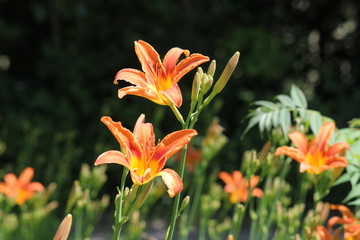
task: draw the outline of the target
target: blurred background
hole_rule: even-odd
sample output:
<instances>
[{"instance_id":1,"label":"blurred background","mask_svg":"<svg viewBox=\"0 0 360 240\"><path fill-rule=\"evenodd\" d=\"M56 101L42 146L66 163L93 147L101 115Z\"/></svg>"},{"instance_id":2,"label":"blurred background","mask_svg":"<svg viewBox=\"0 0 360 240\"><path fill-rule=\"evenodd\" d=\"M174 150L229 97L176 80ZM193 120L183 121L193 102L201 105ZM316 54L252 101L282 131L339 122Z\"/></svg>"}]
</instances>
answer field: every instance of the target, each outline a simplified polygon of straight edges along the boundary
<instances>
[{"instance_id":1,"label":"blurred background","mask_svg":"<svg viewBox=\"0 0 360 240\"><path fill-rule=\"evenodd\" d=\"M359 70L359 9L357 0L336 1L332 0L278 0L272 1L234 0L128 1L110 0L106 1L32 0L0 0L0 177L9 172L18 173L27 166L35 167L35 180L45 183L58 182L57 199L65 200L71 184L77 177L82 163L93 164L98 155L106 150L118 148L118 144L108 130L100 121L101 116L108 115L131 130L139 115L144 112L148 121L155 124L157 139L181 127L168 107L158 106L143 98L128 96L121 100L117 98L118 85L112 83L117 71L123 68L141 68L134 51L134 41L141 39L151 44L162 58L169 49L176 46L187 49L192 53L201 53L217 61L218 69L215 76L219 76L226 63L235 51L241 51L240 62L233 76L224 90L201 116L196 128L202 136L213 117L218 116L230 141L220 154L214 164L230 170L239 168L241 156L245 150L253 148L259 149L266 139L261 139L257 129L252 129L243 139L239 138L247 125L245 117L251 108L250 103L257 100L273 100L274 96L283 93L288 94L291 85L295 84L304 91L309 101L310 107L335 120L339 128L347 126L347 122L359 114L360 93ZM112 166L107 169L109 179L104 190L115 194L121 173L121 166ZM188 99L194 72L184 77L179 83L185 101L180 110L186 116L189 105ZM208 62L202 67L207 70Z\"/></svg>"}]
</instances>

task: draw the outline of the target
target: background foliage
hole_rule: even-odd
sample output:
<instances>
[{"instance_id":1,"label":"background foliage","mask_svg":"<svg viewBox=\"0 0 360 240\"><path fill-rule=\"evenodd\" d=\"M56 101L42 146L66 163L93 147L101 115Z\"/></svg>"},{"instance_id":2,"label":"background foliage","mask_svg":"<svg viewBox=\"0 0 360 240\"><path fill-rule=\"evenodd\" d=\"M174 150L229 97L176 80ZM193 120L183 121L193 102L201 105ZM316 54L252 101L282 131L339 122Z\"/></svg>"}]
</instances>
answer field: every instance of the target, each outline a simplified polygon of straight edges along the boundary
<instances>
[{"instance_id":1,"label":"background foliage","mask_svg":"<svg viewBox=\"0 0 360 240\"><path fill-rule=\"evenodd\" d=\"M107 130L99 121L101 116L110 115L130 128L134 125L138 112L145 113L148 121L158 127L156 135L160 137L169 132L180 128L168 108L156 108L146 100L129 96L119 102L117 95L118 86L113 85L112 81L117 71L126 67L140 68L132 43L141 38L154 46L162 56L172 47L177 46L207 55L219 63L218 69L222 69L230 56L237 50L241 52L240 64L226 88L202 116L199 132L205 131L213 116L218 115L230 141L217 160L223 168L234 169L240 166L239 161L245 149L258 147L263 143L256 129L248 132L244 141L240 138L247 124L243 120L248 112L250 102L261 99L273 101L272 97L288 91L294 83L304 91L311 109L320 110L323 115L332 117L339 127L345 127L347 122L358 115L360 96L359 79L359 17L357 1L310 0L242 1L231 0L167 1L163 0L145 1L86 1L52 0L48 1L0 0L0 176L12 171L18 173L26 166L34 166L35 178L45 184L56 181L58 185L57 197L65 198L73 181L77 176L82 163L92 164L100 153L111 148L119 148ZM113 192L120 179L120 167L109 168L108 192ZM188 95L193 75L189 74L179 83L184 95ZM189 107L185 101L183 108Z\"/></svg>"}]
</instances>

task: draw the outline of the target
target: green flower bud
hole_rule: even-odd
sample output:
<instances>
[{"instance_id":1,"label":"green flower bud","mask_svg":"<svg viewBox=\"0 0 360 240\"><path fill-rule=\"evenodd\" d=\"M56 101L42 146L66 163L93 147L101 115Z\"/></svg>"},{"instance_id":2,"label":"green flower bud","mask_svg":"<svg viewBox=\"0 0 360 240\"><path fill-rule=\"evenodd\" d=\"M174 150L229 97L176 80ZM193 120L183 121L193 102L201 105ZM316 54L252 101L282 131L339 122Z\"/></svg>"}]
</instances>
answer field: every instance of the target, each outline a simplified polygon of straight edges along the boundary
<instances>
[{"instance_id":1,"label":"green flower bud","mask_svg":"<svg viewBox=\"0 0 360 240\"><path fill-rule=\"evenodd\" d=\"M234 70L237 65L240 55L239 51L238 53L237 51L231 58L228 62L225 68L220 77L216 83L213 90L214 94L217 94L223 90Z\"/></svg>"},{"instance_id":2,"label":"green flower bud","mask_svg":"<svg viewBox=\"0 0 360 240\"><path fill-rule=\"evenodd\" d=\"M216 62L214 59L209 66L207 73L209 75L212 77L214 76L216 68Z\"/></svg>"},{"instance_id":3,"label":"green flower bud","mask_svg":"<svg viewBox=\"0 0 360 240\"><path fill-rule=\"evenodd\" d=\"M190 199L189 195L188 197L187 195L183 200L179 210L179 214L188 206Z\"/></svg>"}]
</instances>

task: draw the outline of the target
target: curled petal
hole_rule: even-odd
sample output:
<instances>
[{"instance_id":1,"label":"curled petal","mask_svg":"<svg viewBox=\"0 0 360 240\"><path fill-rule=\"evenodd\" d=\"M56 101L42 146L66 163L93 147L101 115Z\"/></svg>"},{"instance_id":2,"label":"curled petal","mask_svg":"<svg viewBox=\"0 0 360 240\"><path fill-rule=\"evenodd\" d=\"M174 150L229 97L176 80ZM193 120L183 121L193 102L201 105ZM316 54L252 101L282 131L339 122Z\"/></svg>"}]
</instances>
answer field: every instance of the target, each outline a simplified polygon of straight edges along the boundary
<instances>
[{"instance_id":1,"label":"curled petal","mask_svg":"<svg viewBox=\"0 0 360 240\"><path fill-rule=\"evenodd\" d=\"M168 158L170 157L178 151L191 140L191 138L197 135L197 134L196 130L192 129L186 129L184 130L176 131L167 135L156 147L154 151L153 155L150 161L151 162L156 165L157 165L158 169L162 169L164 166Z\"/></svg>"},{"instance_id":2,"label":"curled petal","mask_svg":"<svg viewBox=\"0 0 360 240\"><path fill-rule=\"evenodd\" d=\"M182 53L186 54L185 55L185 56L189 56L190 52L187 50L182 49L177 47L170 49L166 55L165 56L163 62L164 67L167 72L171 72L174 70L177 63Z\"/></svg>"},{"instance_id":3,"label":"curled petal","mask_svg":"<svg viewBox=\"0 0 360 240\"><path fill-rule=\"evenodd\" d=\"M343 218L335 216L335 217L330 218L328 221L328 227L331 231L333 230L333 226L337 224L343 225L349 223L343 219Z\"/></svg>"},{"instance_id":4,"label":"curled petal","mask_svg":"<svg viewBox=\"0 0 360 240\"><path fill-rule=\"evenodd\" d=\"M136 142L133 134L127 129L123 127L122 126L121 122L115 122L109 117L105 116L101 118L101 121L107 126L114 136L118 141L125 152L125 154L129 154L130 153L135 156L140 156L141 154L141 149L137 142Z\"/></svg>"},{"instance_id":5,"label":"curled petal","mask_svg":"<svg viewBox=\"0 0 360 240\"><path fill-rule=\"evenodd\" d=\"M135 86L131 87L128 87L122 88L118 90L118 96L120 99L127 95L133 95L143 97L160 105L166 105L166 102L165 102L160 98L158 94L157 94L153 91L152 90L140 87L136 87Z\"/></svg>"},{"instance_id":6,"label":"curled petal","mask_svg":"<svg viewBox=\"0 0 360 240\"><path fill-rule=\"evenodd\" d=\"M108 163L113 163L122 165L128 168L130 168L128 161L124 155L119 151L114 150L110 150L103 153L99 156L95 162L95 166Z\"/></svg>"},{"instance_id":7,"label":"curled petal","mask_svg":"<svg viewBox=\"0 0 360 240\"><path fill-rule=\"evenodd\" d=\"M299 132L293 132L289 134L289 138L291 139L294 144L301 152L306 153L308 148L308 141L306 137L303 133Z\"/></svg>"},{"instance_id":8,"label":"curled petal","mask_svg":"<svg viewBox=\"0 0 360 240\"><path fill-rule=\"evenodd\" d=\"M168 193L170 197L173 197L183 189L183 185L182 181L180 177L174 170L170 169L163 169L159 174L162 178L162 179L168 188Z\"/></svg>"},{"instance_id":9,"label":"curled petal","mask_svg":"<svg viewBox=\"0 0 360 240\"><path fill-rule=\"evenodd\" d=\"M176 72L178 73L175 77L173 81L173 83L177 83L183 76L193 69L205 62L209 61L209 57L205 56L201 54L191 54L190 56L182 60L175 68Z\"/></svg>"},{"instance_id":10,"label":"curled petal","mask_svg":"<svg viewBox=\"0 0 360 240\"><path fill-rule=\"evenodd\" d=\"M344 142L341 142L334 144L330 146L327 152L327 156L328 154L329 156L337 154L342 152L343 150L350 149L350 145L348 143Z\"/></svg>"},{"instance_id":11,"label":"curled petal","mask_svg":"<svg viewBox=\"0 0 360 240\"><path fill-rule=\"evenodd\" d=\"M337 210L341 212L339 213L341 213L343 217L349 218L353 218L354 219L355 217L351 210L345 206L343 205L341 205L331 204L330 207L333 210Z\"/></svg>"},{"instance_id":12,"label":"curled petal","mask_svg":"<svg viewBox=\"0 0 360 240\"><path fill-rule=\"evenodd\" d=\"M330 167L329 168L345 167L349 164L348 163L345 157L339 156L330 156L332 157L328 157L327 160L326 164Z\"/></svg>"},{"instance_id":13,"label":"curled petal","mask_svg":"<svg viewBox=\"0 0 360 240\"><path fill-rule=\"evenodd\" d=\"M283 154L288 156L292 158L300 163L305 162L306 160L306 158L303 152L298 149L291 147L285 146L283 146L276 149L275 155L278 155Z\"/></svg>"},{"instance_id":14,"label":"curled petal","mask_svg":"<svg viewBox=\"0 0 360 240\"><path fill-rule=\"evenodd\" d=\"M114 83L117 84L118 82L118 80L124 80L128 82L137 86L144 87L148 86L148 84L145 73L142 72L136 69L126 68L128 69L123 69L119 71L118 72L115 77Z\"/></svg>"}]
</instances>

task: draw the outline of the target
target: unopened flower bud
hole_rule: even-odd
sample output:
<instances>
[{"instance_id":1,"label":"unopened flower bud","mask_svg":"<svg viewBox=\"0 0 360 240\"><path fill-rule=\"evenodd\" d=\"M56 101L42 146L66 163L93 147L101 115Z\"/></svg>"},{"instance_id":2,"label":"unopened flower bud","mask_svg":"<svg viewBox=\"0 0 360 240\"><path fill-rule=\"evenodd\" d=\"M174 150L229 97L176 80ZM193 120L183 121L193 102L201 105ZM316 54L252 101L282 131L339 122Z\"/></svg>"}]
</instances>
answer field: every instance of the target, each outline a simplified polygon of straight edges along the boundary
<instances>
[{"instance_id":1,"label":"unopened flower bud","mask_svg":"<svg viewBox=\"0 0 360 240\"><path fill-rule=\"evenodd\" d=\"M204 73L201 80L202 82L201 87L202 85L201 90L202 94L206 94L211 87L213 83L213 79L212 76L205 74Z\"/></svg>"},{"instance_id":2,"label":"unopened flower bud","mask_svg":"<svg viewBox=\"0 0 360 240\"><path fill-rule=\"evenodd\" d=\"M68 214L61 223L53 239L54 240L67 240L69 234L71 229L72 219L72 215L70 214Z\"/></svg>"},{"instance_id":3,"label":"unopened flower bud","mask_svg":"<svg viewBox=\"0 0 360 240\"><path fill-rule=\"evenodd\" d=\"M192 86L191 101L196 102L198 99L200 88L201 81L201 77L199 73L197 72L195 75Z\"/></svg>"},{"instance_id":4,"label":"unopened flower bud","mask_svg":"<svg viewBox=\"0 0 360 240\"><path fill-rule=\"evenodd\" d=\"M183 200L179 210L179 214L180 213L188 206L190 199L189 195L188 197L187 195Z\"/></svg>"},{"instance_id":5,"label":"unopened flower bud","mask_svg":"<svg viewBox=\"0 0 360 240\"><path fill-rule=\"evenodd\" d=\"M216 68L216 62L214 59L210 64L208 69L207 74L211 76L212 77L214 76Z\"/></svg>"},{"instance_id":6,"label":"unopened flower bud","mask_svg":"<svg viewBox=\"0 0 360 240\"><path fill-rule=\"evenodd\" d=\"M234 70L237 65L239 59L240 53L238 52L236 52L231 58L228 62L225 68L220 77L216 83L213 90L215 94L217 94L222 91L225 86L226 85Z\"/></svg>"}]
</instances>

